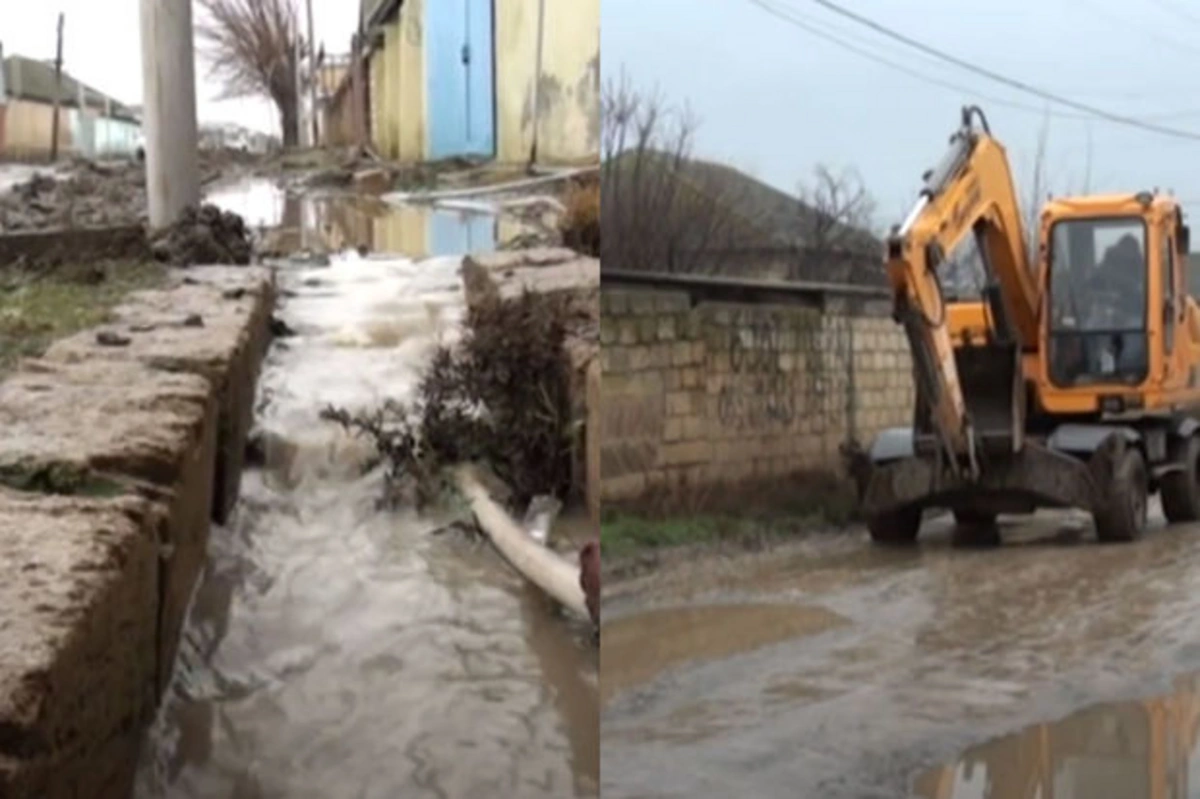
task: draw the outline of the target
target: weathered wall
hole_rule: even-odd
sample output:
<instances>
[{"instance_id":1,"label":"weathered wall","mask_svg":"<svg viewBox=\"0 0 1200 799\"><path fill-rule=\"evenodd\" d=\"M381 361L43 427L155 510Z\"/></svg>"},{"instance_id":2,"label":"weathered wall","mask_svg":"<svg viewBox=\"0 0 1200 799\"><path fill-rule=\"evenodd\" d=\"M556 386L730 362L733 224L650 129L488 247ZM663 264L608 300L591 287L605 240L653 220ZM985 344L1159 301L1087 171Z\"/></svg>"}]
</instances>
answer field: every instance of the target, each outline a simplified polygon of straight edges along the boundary
<instances>
[{"instance_id":1,"label":"weathered wall","mask_svg":"<svg viewBox=\"0 0 1200 799\"><path fill-rule=\"evenodd\" d=\"M332 94L327 105L323 108L321 125L322 131L322 143L327 146L340 147L356 144L354 87L352 81L348 81L336 93Z\"/></svg>"},{"instance_id":2,"label":"weathered wall","mask_svg":"<svg viewBox=\"0 0 1200 799\"><path fill-rule=\"evenodd\" d=\"M54 117L52 105L33 101L10 98L6 114L4 155L11 157L34 157L48 154L50 150L52 126ZM74 109L62 108L59 114L59 148L61 153L71 153L75 151L72 135L71 115Z\"/></svg>"},{"instance_id":3,"label":"weathered wall","mask_svg":"<svg viewBox=\"0 0 1200 799\"><path fill-rule=\"evenodd\" d=\"M381 156L388 158L390 129L386 126L386 58L383 50L376 50L371 53L368 63L368 92L369 138Z\"/></svg>"},{"instance_id":4,"label":"weathered wall","mask_svg":"<svg viewBox=\"0 0 1200 799\"><path fill-rule=\"evenodd\" d=\"M599 0L546 0L539 115L534 110L537 59L538 3L527 0L495 0L494 40L497 161L522 162L529 158L536 123L540 162L574 162L596 160L599 150ZM385 45L370 58L373 141L380 154L406 163L428 159L427 113L429 102L425 67L424 0L410 0L402 5L398 16L383 26Z\"/></svg>"},{"instance_id":5,"label":"weathered wall","mask_svg":"<svg viewBox=\"0 0 1200 799\"><path fill-rule=\"evenodd\" d=\"M372 139L378 152L386 158L407 162L424 160L426 151L426 102L423 33L424 0L409 0L402 5L398 14L383 27L383 47L372 54L370 61L370 87L372 114Z\"/></svg>"},{"instance_id":6,"label":"weathered wall","mask_svg":"<svg viewBox=\"0 0 1200 799\"><path fill-rule=\"evenodd\" d=\"M7 433L0 443L0 524L8 533L0 543L0 627L6 630L6 656L0 662L0 794L17 799L130 795L138 743L170 674L187 603L204 562L210 519L224 520L236 497L257 372L268 342L272 289L269 272L254 268L197 267L186 272L190 283L134 294L106 328L128 341L122 346L102 346L94 329L58 342L46 354L0 384L0 415ZM191 313L201 315L202 327L183 322Z\"/></svg>"},{"instance_id":7,"label":"weathered wall","mask_svg":"<svg viewBox=\"0 0 1200 799\"><path fill-rule=\"evenodd\" d=\"M824 309L803 306L703 303L693 308L684 292L609 288L601 294L602 408L601 445L602 501L635 501L651 490L684 481L692 488L735 481L775 478L804 470L840 470L839 447L850 438L866 442L881 428L911 423L913 393L907 344L902 333L879 304L854 306L828 297Z\"/></svg>"},{"instance_id":8,"label":"weathered wall","mask_svg":"<svg viewBox=\"0 0 1200 799\"><path fill-rule=\"evenodd\" d=\"M538 3L527 0L495 0L497 145L497 160L520 163L528 159L537 124L539 161L568 162L597 159L599 151L599 102L600 0L545 0L541 86L537 104L542 111L535 115L535 80L537 64Z\"/></svg>"},{"instance_id":9,"label":"weathered wall","mask_svg":"<svg viewBox=\"0 0 1200 799\"><path fill-rule=\"evenodd\" d=\"M402 4L399 16L399 46L397 52L398 86L397 102L398 160L408 162L425 160L428 146L427 129L427 109L428 105L423 22L426 0L409 0Z\"/></svg>"}]
</instances>

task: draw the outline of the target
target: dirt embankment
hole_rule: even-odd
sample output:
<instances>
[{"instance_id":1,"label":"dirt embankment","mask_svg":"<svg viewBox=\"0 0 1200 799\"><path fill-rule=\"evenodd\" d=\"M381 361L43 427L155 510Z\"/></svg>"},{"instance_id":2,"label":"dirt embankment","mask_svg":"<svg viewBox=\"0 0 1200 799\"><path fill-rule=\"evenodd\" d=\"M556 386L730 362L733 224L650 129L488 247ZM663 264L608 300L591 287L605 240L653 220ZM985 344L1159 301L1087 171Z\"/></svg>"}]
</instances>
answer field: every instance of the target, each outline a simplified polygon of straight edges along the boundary
<instances>
[{"instance_id":1,"label":"dirt embankment","mask_svg":"<svg viewBox=\"0 0 1200 799\"><path fill-rule=\"evenodd\" d=\"M78 264L109 260L152 261L180 266L199 264L249 264L253 253L251 233L241 217L208 204L188 209L178 222L151 235L146 226L146 200L144 170L140 164L123 163L103 165L82 161L59 173L35 173L30 179L13 185L9 191L0 192L0 267L30 269L67 263Z\"/></svg>"},{"instance_id":2,"label":"dirt embankment","mask_svg":"<svg viewBox=\"0 0 1200 799\"><path fill-rule=\"evenodd\" d=\"M164 287L131 294L104 325L63 338L0 385L0 407L6 434L0 445L0 520L8 534L0 545L0 624L6 656L0 660L0 793L13 799L129 795L139 738L167 681L190 592L203 564L210 520L224 520L236 497L257 372L269 339L273 286L269 272L260 268L206 267L171 274Z\"/></svg>"},{"instance_id":3,"label":"dirt embankment","mask_svg":"<svg viewBox=\"0 0 1200 799\"><path fill-rule=\"evenodd\" d=\"M86 228L137 225L145 222L147 205L144 164L132 161L95 162L84 159L77 160L38 171L28 180L17 183L8 191L0 193L0 234L51 229ZM201 184L211 183L230 171L241 167L238 161L226 153L202 153L200 160Z\"/></svg>"}]
</instances>

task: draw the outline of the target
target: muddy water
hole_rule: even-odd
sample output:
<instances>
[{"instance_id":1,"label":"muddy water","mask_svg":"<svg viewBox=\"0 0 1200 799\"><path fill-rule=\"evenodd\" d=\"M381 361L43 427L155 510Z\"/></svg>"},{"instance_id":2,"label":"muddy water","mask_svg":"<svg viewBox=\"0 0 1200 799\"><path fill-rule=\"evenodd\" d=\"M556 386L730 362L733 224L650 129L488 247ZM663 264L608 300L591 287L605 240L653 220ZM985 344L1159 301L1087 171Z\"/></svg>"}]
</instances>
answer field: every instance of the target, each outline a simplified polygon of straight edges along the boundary
<instances>
[{"instance_id":1,"label":"muddy water","mask_svg":"<svg viewBox=\"0 0 1200 799\"><path fill-rule=\"evenodd\" d=\"M1031 799L1035 797L1076 796L1092 799L1125 799L1130 796L1151 799L1182 799L1200 794L1200 752L1196 751L1200 732L1200 677L1190 676L1177 680L1173 692L1148 698L1089 707L1056 722L1037 725L969 749L956 762L931 769L916 780L916 795L929 799Z\"/></svg>"},{"instance_id":2,"label":"muddy water","mask_svg":"<svg viewBox=\"0 0 1200 799\"><path fill-rule=\"evenodd\" d=\"M209 200L242 215L253 228L273 228L267 239L272 248L287 252L298 250L339 251L363 248L369 251L429 255L445 255L494 249L498 243L526 231L519 222L487 213L484 206L440 207L389 204L376 197L343 193L305 194L282 190L273 183L259 179L243 179L217 187L209 195Z\"/></svg>"},{"instance_id":3,"label":"muddy water","mask_svg":"<svg viewBox=\"0 0 1200 799\"><path fill-rule=\"evenodd\" d=\"M743 795L837 797L976 797L1034 797L1039 793L977 788L1028 756L1027 742L1041 733L1028 732L966 755L973 767L957 761L969 748L1035 724L1048 724L1050 764L1037 773L1058 779L1056 796L1184 796L1180 793L1096 793L1084 776L1104 784L1099 760L1110 755L1122 761L1112 771L1141 769L1152 747L1173 766L1142 770L1163 781L1186 769L1197 724L1192 693L1171 684L1171 677L1200 670L1200 531L1193 527L1162 528L1161 518L1146 540L1130 546L1097 546L1084 518L1060 514L1006 523L1002 549L978 549L955 544L948 521L933 521L918 550L903 553L870 547L864 536L808 541L780 552L662 574L638 592L605 608L606 624L659 626L647 609L688 605L696 627L708 613L708 636L676 635L670 659L660 656L649 633L625 646L621 671L631 678L605 698L602 713L602 794L607 797L682 797ZM825 614L836 623L787 626L785 613L775 637L748 632L761 608L793 605L793 614ZM1097 705L1173 692L1177 700L1144 703L1169 719L1147 729L1148 711ZM728 623L730 605L747 608L742 622ZM1052 725L1089 706L1091 715ZM923 773L945 763L936 779ZM1069 759L1076 776L1062 776ZM605 676L611 654L605 638ZM930 789L937 778L952 787Z\"/></svg>"},{"instance_id":4,"label":"muddy water","mask_svg":"<svg viewBox=\"0 0 1200 799\"><path fill-rule=\"evenodd\" d=\"M277 278L286 297L279 314L297 333L274 344L260 380L257 425L272 436L265 467L247 471L237 514L225 528L213 530L209 565L195 598L171 687L143 750L138 797L191 797L526 797L595 796L598 776L596 655L583 630L560 617L516 578L490 549L453 534L431 535L439 520L376 509L382 475L362 472L368 448L317 419L323 405L367 407L387 397L403 397L435 342L452 339L463 309L457 256L417 260L350 253L321 268L282 266ZM269 220L278 195L264 188L236 209Z\"/></svg>"}]
</instances>

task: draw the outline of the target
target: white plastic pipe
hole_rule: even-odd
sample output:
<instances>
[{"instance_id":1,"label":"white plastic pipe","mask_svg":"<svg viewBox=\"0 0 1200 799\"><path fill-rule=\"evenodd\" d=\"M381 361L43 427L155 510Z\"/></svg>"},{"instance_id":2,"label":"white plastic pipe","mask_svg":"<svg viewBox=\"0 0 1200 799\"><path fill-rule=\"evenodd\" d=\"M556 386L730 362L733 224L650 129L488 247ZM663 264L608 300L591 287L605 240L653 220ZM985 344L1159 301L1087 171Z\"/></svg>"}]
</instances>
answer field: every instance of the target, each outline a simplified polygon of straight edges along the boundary
<instances>
[{"instance_id":1,"label":"white plastic pipe","mask_svg":"<svg viewBox=\"0 0 1200 799\"><path fill-rule=\"evenodd\" d=\"M456 474L459 488L467 499L480 527L508 563L523 576L569 610L581 617L590 620L583 591L580 583L579 568L535 541L493 500L470 466L460 466Z\"/></svg>"}]
</instances>

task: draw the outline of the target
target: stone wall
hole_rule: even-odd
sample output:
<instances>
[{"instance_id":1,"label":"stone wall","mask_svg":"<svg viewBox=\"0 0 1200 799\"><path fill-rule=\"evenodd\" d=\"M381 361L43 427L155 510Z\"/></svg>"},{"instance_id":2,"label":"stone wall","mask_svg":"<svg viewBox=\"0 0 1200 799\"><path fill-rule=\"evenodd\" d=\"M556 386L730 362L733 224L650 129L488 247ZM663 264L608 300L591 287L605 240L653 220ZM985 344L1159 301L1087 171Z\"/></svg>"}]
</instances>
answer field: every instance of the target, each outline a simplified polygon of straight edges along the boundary
<instances>
[{"instance_id":1,"label":"stone wall","mask_svg":"<svg viewBox=\"0 0 1200 799\"><path fill-rule=\"evenodd\" d=\"M63 340L0 384L0 414L6 433L0 444L0 523L7 533L0 543L0 628L6 630L0 669L0 797L54 799L61 797L130 795L138 745L170 675L187 604L203 567L211 519L224 519L236 497L259 364L268 345L273 289L269 272L256 268L197 267L179 273L169 288L136 293L118 309L104 331L90 330Z\"/></svg>"},{"instance_id":2,"label":"stone wall","mask_svg":"<svg viewBox=\"0 0 1200 799\"><path fill-rule=\"evenodd\" d=\"M851 438L866 443L881 428L911 423L913 391L907 343L900 328L890 318L887 303L823 298L816 307L705 302L693 307L684 291L603 287L601 305L601 349L603 380L601 445L602 501L632 502L657 489L682 482L694 489L730 482L765 481L803 471L841 471L839 448Z\"/></svg>"}]
</instances>

